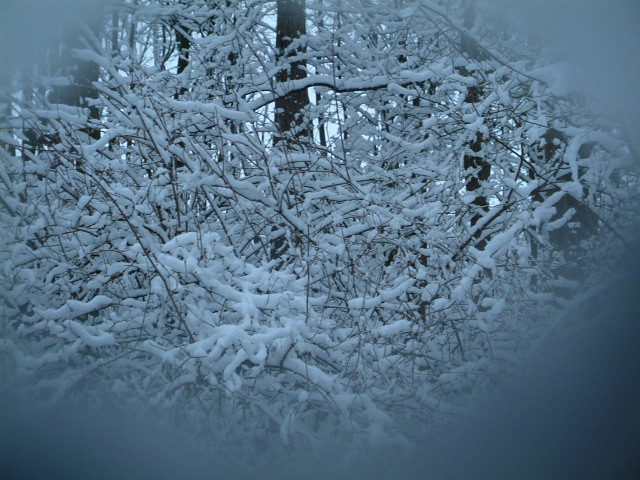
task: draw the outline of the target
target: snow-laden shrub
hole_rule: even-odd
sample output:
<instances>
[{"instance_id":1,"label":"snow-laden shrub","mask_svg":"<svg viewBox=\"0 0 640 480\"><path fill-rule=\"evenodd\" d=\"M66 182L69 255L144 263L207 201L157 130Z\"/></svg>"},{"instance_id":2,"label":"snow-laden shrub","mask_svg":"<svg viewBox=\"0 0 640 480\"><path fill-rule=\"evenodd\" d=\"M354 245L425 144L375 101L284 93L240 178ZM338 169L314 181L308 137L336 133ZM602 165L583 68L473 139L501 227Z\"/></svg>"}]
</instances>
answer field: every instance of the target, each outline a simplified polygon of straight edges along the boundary
<instances>
[{"instance_id":1,"label":"snow-laden shrub","mask_svg":"<svg viewBox=\"0 0 640 480\"><path fill-rule=\"evenodd\" d=\"M457 412L474 393L487 388L527 353L528 341L544 333L547 317L587 281L579 267L620 245L616 234L633 213L629 199L635 177L625 161L626 149L610 126L597 124L578 97L562 96L532 74L550 62L515 54L473 38L437 6L418 2L398 11L356 3L341 11L310 11L313 28L305 39L309 76L292 84L273 84L273 73L281 67L272 52L272 12L268 2L241 2L223 7L199 2L177 2L170 7L144 2L121 11L120 47L94 37L73 51L76 59L100 66L96 97L83 106L54 103L51 91L65 83L47 76L33 76L37 96L15 91L0 173L3 203L2 355L10 378L29 381L40 397L59 399L87 396L133 406L144 403L167 409L234 441L318 443L344 432L373 443L410 438L421 428ZM304 114L323 134L274 144L273 101L294 88L314 88L315 101ZM167 33L177 26L190 34L188 68L175 74L175 41ZM476 59L461 52L460 39L476 44Z\"/></svg>"}]
</instances>

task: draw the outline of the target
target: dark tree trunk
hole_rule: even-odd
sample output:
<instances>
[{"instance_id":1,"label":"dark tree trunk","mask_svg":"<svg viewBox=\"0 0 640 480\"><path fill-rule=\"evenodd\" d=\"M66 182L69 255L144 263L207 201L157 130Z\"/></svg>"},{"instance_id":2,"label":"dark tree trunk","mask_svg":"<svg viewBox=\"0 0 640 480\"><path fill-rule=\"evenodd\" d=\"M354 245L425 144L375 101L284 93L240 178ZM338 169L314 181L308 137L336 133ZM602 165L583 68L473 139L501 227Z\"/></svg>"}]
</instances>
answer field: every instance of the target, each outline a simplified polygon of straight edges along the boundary
<instances>
[{"instance_id":1,"label":"dark tree trunk","mask_svg":"<svg viewBox=\"0 0 640 480\"><path fill-rule=\"evenodd\" d=\"M65 29L61 39L59 57L55 59L61 75L69 79L70 85L55 87L49 95L52 102L89 109L89 120L97 120L100 116L99 108L91 101L98 98L98 91L92 86L93 82L97 82L99 77L99 68L96 63L79 59L74 55L73 50L87 48L81 39L85 36L82 26L75 24ZM88 127L81 130L95 140L100 138L100 132L98 128ZM95 25L86 25L95 31Z\"/></svg>"},{"instance_id":2,"label":"dark tree trunk","mask_svg":"<svg viewBox=\"0 0 640 480\"><path fill-rule=\"evenodd\" d=\"M177 68L177 75L181 74L185 71L189 64L190 40L182 31L180 27L175 27L175 34L179 54ZM188 89L185 86L181 86L178 92L173 96L177 99L186 93Z\"/></svg>"},{"instance_id":3,"label":"dark tree trunk","mask_svg":"<svg viewBox=\"0 0 640 480\"><path fill-rule=\"evenodd\" d=\"M307 49L301 43L296 44L300 37L306 34L306 9L305 0L277 0L277 6L276 47L278 60L283 64L283 68L278 72L276 79L279 84L286 84L291 81L302 79L307 76L306 67L306 60L302 58ZM310 105L307 89L301 89L292 92L276 100L275 124L278 130L274 138L274 144L288 151L295 150L303 150L313 130L303 111ZM287 225L281 224L272 226L272 237L269 255L272 260L280 260L279 267L283 264L282 258L288 249L286 232L289 230ZM300 193L292 186L287 193L287 208L300 201ZM291 239L295 242L296 235L291 235ZM295 168L290 165L289 170Z\"/></svg>"},{"instance_id":4,"label":"dark tree trunk","mask_svg":"<svg viewBox=\"0 0 640 480\"><path fill-rule=\"evenodd\" d=\"M488 197L482 192L482 188L489 179L491 171L490 165L482 155L484 140L482 133L476 132L475 137L466 146L466 151L464 157L464 169L468 176L465 185L467 192L478 192L472 203L473 212L470 222L473 228L489 209ZM462 32L460 40L460 51L469 61L480 61L484 59L484 55L475 42L466 34ZM468 90L465 99L465 103L476 104L480 102L484 94L482 86L473 84ZM475 12L472 0L468 5L465 14L465 27L470 31L475 21ZM487 240L480 240L475 246L479 249L483 249ZM474 234L475 238L480 239L483 230L478 228ZM465 75L470 74L463 68L461 73Z\"/></svg>"},{"instance_id":5,"label":"dark tree trunk","mask_svg":"<svg viewBox=\"0 0 640 480\"><path fill-rule=\"evenodd\" d=\"M306 78L306 60L297 56L305 54L306 48L301 45L293 45L302 35L306 34L306 25L305 0L277 0L277 26L276 47L279 59L292 59L283 69L279 71L276 78L279 83L285 84L290 81ZM307 120L303 117L302 112L310 104L307 89L300 89L276 100L275 105L276 109L275 120L278 130L278 134L275 138L276 143L284 140L289 147L300 143L310 135L310 131Z\"/></svg>"}]
</instances>

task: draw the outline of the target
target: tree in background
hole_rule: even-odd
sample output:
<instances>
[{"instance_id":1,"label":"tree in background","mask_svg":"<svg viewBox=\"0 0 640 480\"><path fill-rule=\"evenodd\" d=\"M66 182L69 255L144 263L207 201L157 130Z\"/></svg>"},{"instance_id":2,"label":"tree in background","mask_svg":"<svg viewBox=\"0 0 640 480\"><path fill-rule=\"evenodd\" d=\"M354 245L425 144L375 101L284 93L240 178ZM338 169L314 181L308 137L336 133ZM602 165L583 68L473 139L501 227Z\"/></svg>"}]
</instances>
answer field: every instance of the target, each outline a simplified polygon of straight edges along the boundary
<instances>
[{"instance_id":1,"label":"tree in background","mask_svg":"<svg viewBox=\"0 0 640 480\"><path fill-rule=\"evenodd\" d=\"M139 0L104 8L101 27L76 26L64 60L29 72L36 93L30 96L15 71L8 83L0 174L5 242L2 251L3 338L0 350L18 379L29 379L37 395L70 399L98 397L134 407L141 401L168 409L200 426L208 418L219 442L254 438L256 447L277 435L271 446L316 444L344 432L372 443L405 439L461 410L472 394L491 385L495 376L511 370L549 326L544 316L592 281L567 270L622 248L621 231L635 213L630 199L637 178L614 126L594 118L587 101L553 83L554 64L533 44L495 26L467 1L389 2L357 0L307 4L297 0L220 2ZM33 151L28 131L45 140Z\"/></svg>"},{"instance_id":2,"label":"tree in background","mask_svg":"<svg viewBox=\"0 0 640 480\"><path fill-rule=\"evenodd\" d=\"M306 68L307 63L304 57L307 48L302 44L296 45L306 34L306 9L304 0L277 0L276 41L277 58L284 59L283 67L276 76L277 82L285 86L291 81L304 79L307 75ZM275 99L275 122L281 136L290 131L292 136L287 136L286 141L292 143L309 136L309 127L305 125L303 110L309 106L309 100L306 88L299 88ZM274 139L278 141L278 134Z\"/></svg>"}]
</instances>

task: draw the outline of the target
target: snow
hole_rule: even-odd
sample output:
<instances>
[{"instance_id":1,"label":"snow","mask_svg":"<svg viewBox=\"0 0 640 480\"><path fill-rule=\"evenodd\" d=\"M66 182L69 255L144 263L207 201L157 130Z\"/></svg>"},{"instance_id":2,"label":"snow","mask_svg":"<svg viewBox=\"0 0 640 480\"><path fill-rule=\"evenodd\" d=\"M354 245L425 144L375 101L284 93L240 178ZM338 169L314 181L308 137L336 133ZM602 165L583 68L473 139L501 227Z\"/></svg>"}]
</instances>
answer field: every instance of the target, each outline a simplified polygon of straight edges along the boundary
<instances>
[{"instance_id":1,"label":"snow","mask_svg":"<svg viewBox=\"0 0 640 480\"><path fill-rule=\"evenodd\" d=\"M561 96L566 96L574 92L578 92L581 90L576 76L570 64L566 62L559 62L554 64L539 67L531 71L531 76L536 78L547 84L554 95Z\"/></svg>"},{"instance_id":2,"label":"snow","mask_svg":"<svg viewBox=\"0 0 640 480\"><path fill-rule=\"evenodd\" d=\"M112 334L101 330L95 327L82 324L73 320L67 320L66 323L67 327L83 341L85 345L92 347L102 347L116 344L116 339Z\"/></svg>"},{"instance_id":3,"label":"snow","mask_svg":"<svg viewBox=\"0 0 640 480\"><path fill-rule=\"evenodd\" d=\"M218 16L203 2L174 2L165 9L152 0L120 11L117 52L108 41L76 51L77 57L100 65L95 87L100 139L87 135L89 109L49 102L61 79L34 74L34 96L11 79L9 112L0 136L0 255L3 332L0 355L15 361L20 377L41 381L39 394L89 393L83 385L100 385L125 404L152 404L203 430L210 424L222 443L243 445L246 461L257 459L256 446L300 450L345 434L355 442L380 446L413 438L420 425L444 421L470 399L467 392L481 391L518 361L528 338L539 335L557 304L553 285L579 292L581 284L557 278L564 261L587 264L619 252L621 242L611 232L621 232L637 208L630 191L638 176L628 168L629 150L615 129L570 97L576 86L567 67L542 56L535 45L514 32L507 45L480 20L470 33L491 58L470 60L460 53L459 34L466 27L458 9L431 8L429 3L391 10L380 2L351 2L337 18L330 6L309 9L310 34L304 41L307 77L278 83L293 58L276 54L277 2L220 2ZM549 231L565 226L577 229L564 199L584 199L607 227L581 254L558 251L549 240ZM274 102L298 89L314 88L316 101L300 113L313 127L313 139L298 135L274 123ZM470 182L477 173L464 168L464 156L478 137L484 141L478 154L490 164L489 178L473 191ZM175 26L191 34L187 69L176 76ZM564 137L552 162L544 158L545 139L553 128ZM581 146L597 141L590 159L579 158ZM471 86L479 86L477 102L467 96ZM32 133L37 131L42 144L32 149ZM282 251L273 252L282 237Z\"/></svg>"},{"instance_id":4,"label":"snow","mask_svg":"<svg viewBox=\"0 0 640 480\"><path fill-rule=\"evenodd\" d=\"M40 312L39 314L42 318L50 320L58 320L68 318L73 318L95 312L113 304L115 302L110 297L103 295L98 295L86 302L68 299L64 305L56 309L47 309Z\"/></svg>"},{"instance_id":5,"label":"snow","mask_svg":"<svg viewBox=\"0 0 640 480\"><path fill-rule=\"evenodd\" d=\"M412 328L412 323L407 320L399 320L391 324L381 326L374 330L374 332L384 337L388 337L405 333L410 332Z\"/></svg>"}]
</instances>

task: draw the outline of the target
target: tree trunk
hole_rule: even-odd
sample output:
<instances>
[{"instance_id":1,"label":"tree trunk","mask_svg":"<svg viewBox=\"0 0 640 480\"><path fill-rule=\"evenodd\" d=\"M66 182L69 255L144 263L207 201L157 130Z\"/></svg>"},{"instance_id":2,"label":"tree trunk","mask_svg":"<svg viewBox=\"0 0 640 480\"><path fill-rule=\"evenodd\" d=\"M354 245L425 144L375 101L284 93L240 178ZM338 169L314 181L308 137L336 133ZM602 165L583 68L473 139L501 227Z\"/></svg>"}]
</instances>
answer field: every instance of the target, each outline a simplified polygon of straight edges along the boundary
<instances>
[{"instance_id":1,"label":"tree trunk","mask_svg":"<svg viewBox=\"0 0 640 480\"><path fill-rule=\"evenodd\" d=\"M463 162L465 171L468 176L465 185L467 192L478 192L472 203L473 213L470 222L473 228L489 209L488 197L481 192L484 185L489 179L491 171L490 165L482 155L482 150L484 139L481 132L476 132L475 137L467 144ZM484 60L484 56L474 41L466 34L462 32L460 40L460 51L471 62ZM480 102L484 93L482 86L472 84L469 88L465 97L465 103L476 104ZM470 31L475 21L475 9L472 1L468 4L465 14L465 28ZM475 246L480 250L484 248L487 240L481 240ZM476 239L480 239L483 230L479 229L473 234ZM463 67L462 74L470 75Z\"/></svg>"},{"instance_id":2,"label":"tree trunk","mask_svg":"<svg viewBox=\"0 0 640 480\"><path fill-rule=\"evenodd\" d=\"M295 42L302 36L306 34L306 21L305 0L277 0L277 28L276 39L277 59L285 64L277 74L276 79L279 84L286 84L291 81L302 79L307 76L305 59L298 57L306 53L306 47ZM276 110L275 121L278 131L274 137L274 145L278 145L286 151L297 150L303 150L312 132L309 122L302 111L310 105L307 89L301 89L292 92L276 100L275 105ZM270 243L270 260L280 260L288 249L286 234L288 226L283 223L271 226L273 237ZM289 190L286 192L288 208L301 200L300 193L291 182ZM289 166L289 174L293 170L294 166Z\"/></svg>"},{"instance_id":3,"label":"tree trunk","mask_svg":"<svg viewBox=\"0 0 640 480\"><path fill-rule=\"evenodd\" d=\"M279 83L285 84L290 81L302 79L307 76L306 67L306 60L297 57L304 54L307 49L303 46L294 44L302 35L306 34L306 25L305 0L277 0L277 28L276 45L278 59L294 59L279 71L276 78ZM283 140L286 146L291 147L302 142L310 136L310 130L306 120L301 113L310 104L307 89L300 89L276 100L275 105L276 109L275 120L278 131L273 143Z\"/></svg>"},{"instance_id":4,"label":"tree trunk","mask_svg":"<svg viewBox=\"0 0 640 480\"><path fill-rule=\"evenodd\" d=\"M175 36L179 54L177 68L177 75L179 76L185 71L189 64L190 40L182 31L181 27L178 25L175 29ZM183 85L179 89L179 91L174 94L174 98L178 99L189 90Z\"/></svg>"},{"instance_id":5,"label":"tree trunk","mask_svg":"<svg viewBox=\"0 0 640 480\"><path fill-rule=\"evenodd\" d=\"M70 80L70 85L54 87L50 94L50 99L53 103L57 103L89 109L89 120L97 120L101 116L98 107L91 104L90 100L98 99L98 91L92 86L92 82L97 82L99 77L99 68L96 63L79 59L74 55L73 50L86 48L82 40L84 33L81 25L73 25L64 30L61 40L59 53L56 66L59 70L61 75L66 77ZM100 132L98 128L88 127L81 130L95 140L100 138ZM93 31L97 30L94 25L88 25Z\"/></svg>"},{"instance_id":6,"label":"tree trunk","mask_svg":"<svg viewBox=\"0 0 640 480\"><path fill-rule=\"evenodd\" d=\"M585 254L584 248L579 244L596 233L598 220L588 207L580 200L569 194L565 194L554 206L556 211L550 219L550 223L561 221L565 222L561 226L548 232L550 245L555 251L562 252L564 259L563 263L552 268L552 272L556 276L575 281L583 280L585 267L581 261ZM555 182L541 190L534 193L534 200L541 201L560 191L563 183L568 183L573 180L572 175L563 160L569 140L566 134L553 128L549 128L543 136L544 144L539 153L538 161L542 160L547 168L551 167L559 172ZM592 141L581 146L578 152L578 159L583 160L591 156L596 146ZM570 298L573 293L572 288L556 287L555 292L559 297ZM579 166L578 174L583 175L583 168ZM587 190L585 186L582 193L587 196ZM562 219L570 214L569 218Z\"/></svg>"}]
</instances>

